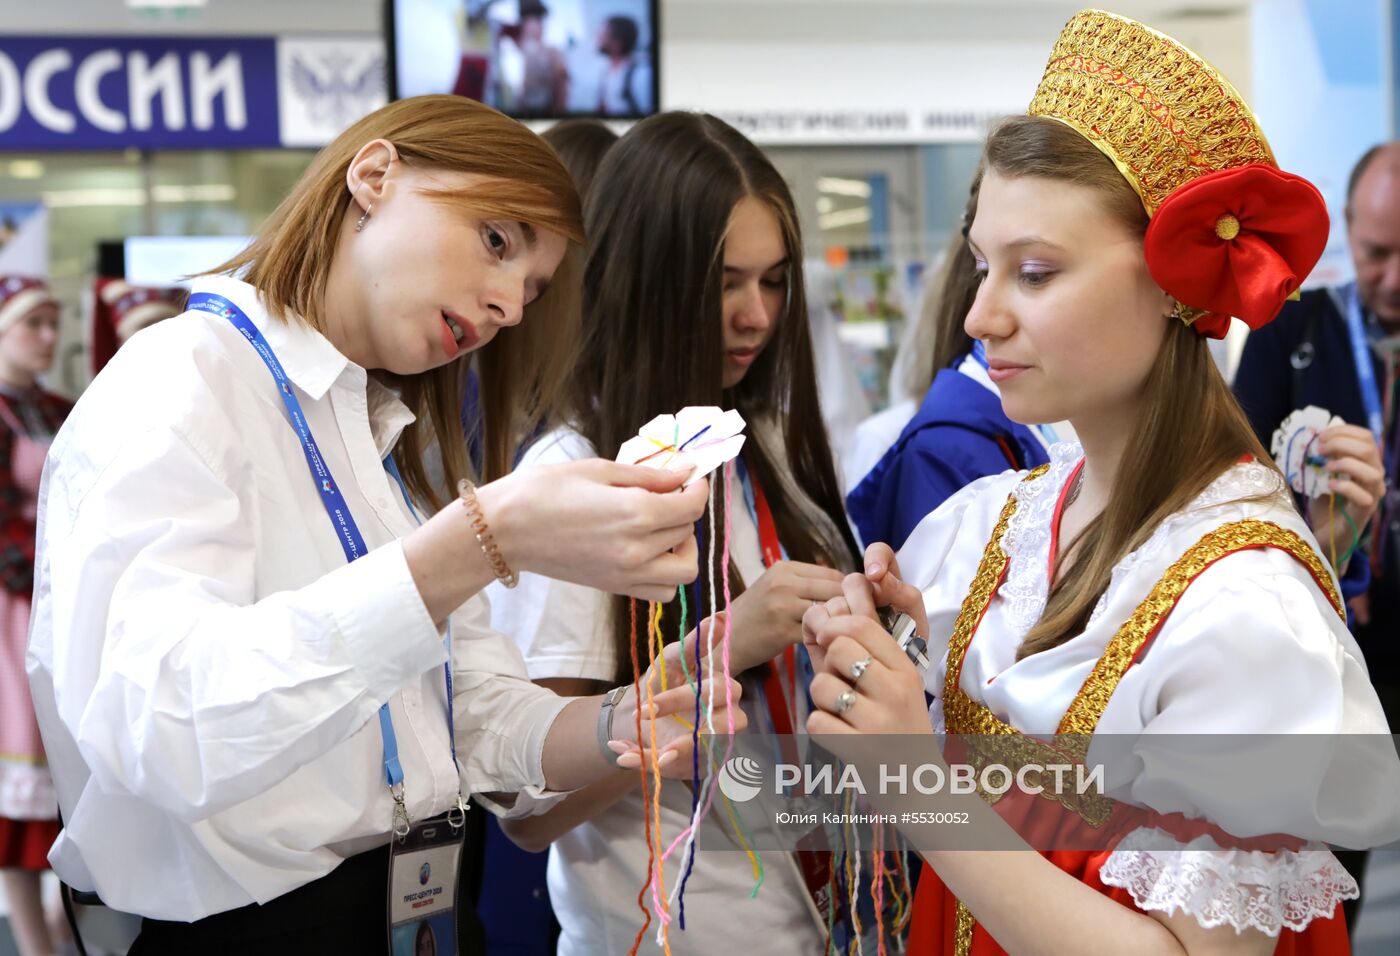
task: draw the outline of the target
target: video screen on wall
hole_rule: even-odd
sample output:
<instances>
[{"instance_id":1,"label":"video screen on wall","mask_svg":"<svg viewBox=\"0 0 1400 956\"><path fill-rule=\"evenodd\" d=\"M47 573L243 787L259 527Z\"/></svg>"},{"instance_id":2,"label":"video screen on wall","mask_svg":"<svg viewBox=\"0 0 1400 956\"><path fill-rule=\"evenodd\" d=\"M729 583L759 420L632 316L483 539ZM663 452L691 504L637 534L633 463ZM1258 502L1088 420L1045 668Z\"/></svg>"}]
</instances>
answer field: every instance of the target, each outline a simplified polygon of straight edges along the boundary
<instances>
[{"instance_id":1,"label":"video screen on wall","mask_svg":"<svg viewBox=\"0 0 1400 956\"><path fill-rule=\"evenodd\" d=\"M657 0L388 0L391 94L398 98L434 93L454 93L474 98L517 118L565 118L569 117L640 118L658 109Z\"/></svg>"}]
</instances>

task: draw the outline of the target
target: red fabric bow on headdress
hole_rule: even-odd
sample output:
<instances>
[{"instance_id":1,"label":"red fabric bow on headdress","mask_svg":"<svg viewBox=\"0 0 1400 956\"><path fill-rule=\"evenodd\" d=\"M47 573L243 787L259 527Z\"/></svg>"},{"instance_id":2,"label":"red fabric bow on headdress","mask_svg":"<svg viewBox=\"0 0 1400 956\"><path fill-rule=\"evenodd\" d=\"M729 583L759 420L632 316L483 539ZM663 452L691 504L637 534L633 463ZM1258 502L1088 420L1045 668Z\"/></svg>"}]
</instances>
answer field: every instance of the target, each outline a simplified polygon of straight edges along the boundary
<instances>
[{"instance_id":1,"label":"red fabric bow on headdress","mask_svg":"<svg viewBox=\"0 0 1400 956\"><path fill-rule=\"evenodd\" d=\"M1233 315L1255 330L1272 321L1320 258L1328 240L1329 220L1323 197L1309 181L1269 165L1255 164L1206 174L1174 190L1153 214L1145 239L1145 258L1154 281L1183 305L1205 312L1192 322L1193 330L1212 338L1223 338Z\"/></svg>"}]
</instances>

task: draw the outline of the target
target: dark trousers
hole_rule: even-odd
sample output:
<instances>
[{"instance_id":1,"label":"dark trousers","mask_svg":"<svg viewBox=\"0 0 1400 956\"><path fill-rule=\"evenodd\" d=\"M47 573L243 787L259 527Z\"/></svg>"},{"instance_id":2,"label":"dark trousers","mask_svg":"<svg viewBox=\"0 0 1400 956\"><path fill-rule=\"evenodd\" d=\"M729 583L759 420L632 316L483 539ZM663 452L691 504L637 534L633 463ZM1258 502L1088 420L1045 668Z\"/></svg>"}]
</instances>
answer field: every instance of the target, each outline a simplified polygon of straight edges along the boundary
<instances>
[{"instance_id":1,"label":"dark trousers","mask_svg":"<svg viewBox=\"0 0 1400 956\"><path fill-rule=\"evenodd\" d=\"M387 897L389 854L387 846L349 858L328 875L264 904L254 904L189 923L143 920L142 931L127 956L267 956L284 953L299 956L383 956L388 952ZM468 956L486 951L470 897L464 898L460 879L457 915L459 953Z\"/></svg>"},{"instance_id":2,"label":"dark trousers","mask_svg":"<svg viewBox=\"0 0 1400 956\"><path fill-rule=\"evenodd\" d=\"M1365 888L1365 874L1370 854L1369 850L1335 850L1334 854L1340 863L1356 881L1362 893L1363 897L1343 901L1343 910L1349 933L1354 933L1357 919L1364 896Z\"/></svg>"},{"instance_id":3,"label":"dark trousers","mask_svg":"<svg viewBox=\"0 0 1400 956\"><path fill-rule=\"evenodd\" d=\"M1370 854L1368 850L1353 851L1352 850L1334 851L1339 861L1357 882L1362 894L1358 899L1344 901L1343 908L1349 931L1354 932L1357 918L1365 899L1366 882L1365 877ZM1378 680L1373 683L1385 713L1392 735L1400 735L1400 682L1393 680L1393 670L1388 680Z\"/></svg>"}]
</instances>

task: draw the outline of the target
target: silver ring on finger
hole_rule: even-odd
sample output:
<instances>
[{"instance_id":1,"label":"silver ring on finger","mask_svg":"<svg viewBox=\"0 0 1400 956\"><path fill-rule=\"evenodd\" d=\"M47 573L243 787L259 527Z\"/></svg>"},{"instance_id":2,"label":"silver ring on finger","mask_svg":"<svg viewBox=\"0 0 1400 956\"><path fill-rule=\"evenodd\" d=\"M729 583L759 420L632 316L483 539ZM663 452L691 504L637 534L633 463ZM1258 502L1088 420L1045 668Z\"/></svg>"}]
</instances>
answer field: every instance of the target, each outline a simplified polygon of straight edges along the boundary
<instances>
[{"instance_id":1,"label":"silver ring on finger","mask_svg":"<svg viewBox=\"0 0 1400 956\"><path fill-rule=\"evenodd\" d=\"M850 710L855 704L858 696L854 690L846 690L837 697L835 704L835 712L838 714L844 714Z\"/></svg>"},{"instance_id":2,"label":"silver ring on finger","mask_svg":"<svg viewBox=\"0 0 1400 956\"><path fill-rule=\"evenodd\" d=\"M873 654L865 658L854 663L851 667L850 671L852 683L858 682L873 662Z\"/></svg>"}]
</instances>

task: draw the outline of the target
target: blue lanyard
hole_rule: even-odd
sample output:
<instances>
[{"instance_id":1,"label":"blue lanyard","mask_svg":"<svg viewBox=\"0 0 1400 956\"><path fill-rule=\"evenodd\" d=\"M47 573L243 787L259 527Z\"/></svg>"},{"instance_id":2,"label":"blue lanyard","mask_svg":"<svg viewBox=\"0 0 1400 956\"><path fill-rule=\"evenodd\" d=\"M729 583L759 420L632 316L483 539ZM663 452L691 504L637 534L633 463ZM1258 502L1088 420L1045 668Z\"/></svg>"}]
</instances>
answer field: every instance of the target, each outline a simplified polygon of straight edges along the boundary
<instances>
[{"instance_id":1,"label":"blue lanyard","mask_svg":"<svg viewBox=\"0 0 1400 956\"><path fill-rule=\"evenodd\" d=\"M989 362L986 355L985 345L981 339L975 339L971 353L972 358L985 370L989 371ZM1047 447L1056 443L1059 438L1053 427L1047 424L1040 424L1035 426Z\"/></svg>"},{"instance_id":2,"label":"blue lanyard","mask_svg":"<svg viewBox=\"0 0 1400 956\"><path fill-rule=\"evenodd\" d=\"M1379 444L1383 443L1385 424L1368 336L1363 319L1358 286L1353 282L1343 289L1344 303L1343 313L1346 321L1368 426Z\"/></svg>"},{"instance_id":3,"label":"blue lanyard","mask_svg":"<svg viewBox=\"0 0 1400 956\"><path fill-rule=\"evenodd\" d=\"M187 309L200 310L224 317L250 342L266 365L276 384L292 425L300 440L312 477L321 493L321 501L336 530L348 562L352 562L365 555L368 549L348 506L320 453L290 381L272 349L258 329L236 305L223 297L210 293L195 293L189 299ZM379 720L383 744L383 761L387 783L396 793L396 800L401 799L404 774L399 759L397 741L388 704L379 709ZM445 667L447 685L448 727L455 766L457 761L453 715L450 652L451 633L448 629L449 662ZM399 485L407 502L407 493L391 456L386 462L386 467ZM410 501L410 511L417 517Z\"/></svg>"},{"instance_id":4,"label":"blue lanyard","mask_svg":"<svg viewBox=\"0 0 1400 956\"><path fill-rule=\"evenodd\" d=\"M448 660L444 666L445 683L446 687L449 734L449 742L454 764L457 770L459 781L461 775L455 743L455 729L452 666L452 632L450 618L446 628L446 645ZM384 459L384 465L389 474L393 477L401 492L404 501L415 521L421 526L423 520L412 502L407 490L406 485L391 454Z\"/></svg>"}]
</instances>

